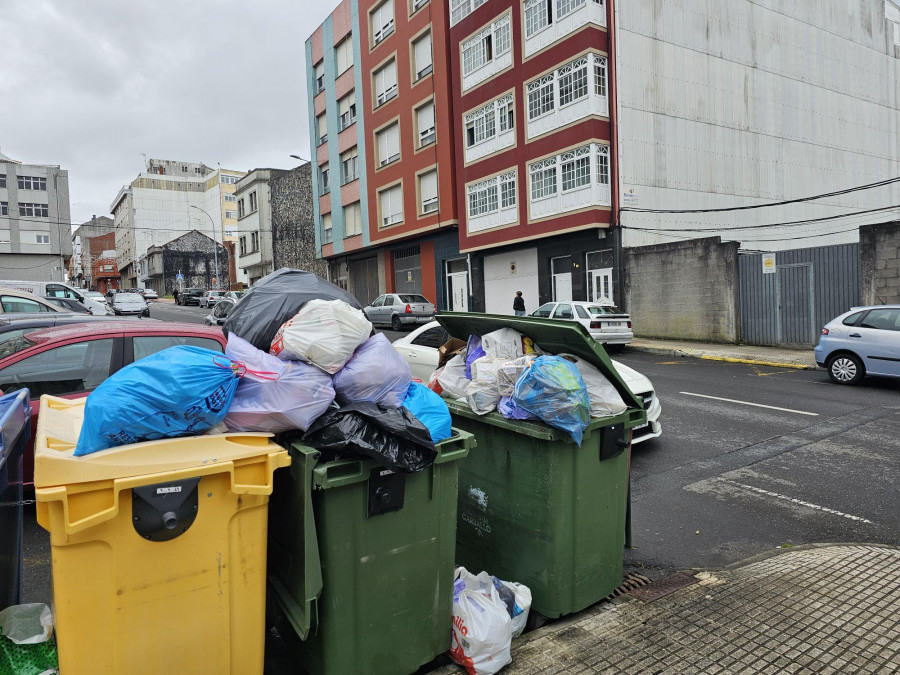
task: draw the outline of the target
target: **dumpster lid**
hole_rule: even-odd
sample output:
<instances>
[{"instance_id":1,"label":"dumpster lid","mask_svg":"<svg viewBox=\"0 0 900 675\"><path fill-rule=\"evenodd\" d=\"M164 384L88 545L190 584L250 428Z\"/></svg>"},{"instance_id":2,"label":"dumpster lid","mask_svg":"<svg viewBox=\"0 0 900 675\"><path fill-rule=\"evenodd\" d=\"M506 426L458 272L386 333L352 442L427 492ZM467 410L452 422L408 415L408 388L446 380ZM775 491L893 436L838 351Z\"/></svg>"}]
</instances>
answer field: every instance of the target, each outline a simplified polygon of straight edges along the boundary
<instances>
[{"instance_id":1,"label":"dumpster lid","mask_svg":"<svg viewBox=\"0 0 900 675\"><path fill-rule=\"evenodd\" d=\"M35 488L43 488L102 480L113 480L226 463L276 452L286 453L285 449L271 440L272 433L241 433L206 435L150 441L112 448L81 457L73 456L84 417L85 398L71 400L45 395L41 397L35 445Z\"/></svg>"},{"instance_id":2,"label":"dumpster lid","mask_svg":"<svg viewBox=\"0 0 900 675\"><path fill-rule=\"evenodd\" d=\"M598 368L603 375L612 383L628 407L643 409L643 403L627 386L612 364L606 352L599 343L594 340L583 326L578 322L515 316L471 313L454 313L449 312L439 314L434 318L454 337L466 341L471 333L480 336L505 327L512 328L529 337L543 350L551 354L569 353L579 357Z\"/></svg>"},{"instance_id":3,"label":"dumpster lid","mask_svg":"<svg viewBox=\"0 0 900 675\"><path fill-rule=\"evenodd\" d=\"M30 435L30 420L31 414L29 392L26 388L0 397L0 468L5 463L6 459L16 447L16 443L24 431Z\"/></svg>"}]
</instances>

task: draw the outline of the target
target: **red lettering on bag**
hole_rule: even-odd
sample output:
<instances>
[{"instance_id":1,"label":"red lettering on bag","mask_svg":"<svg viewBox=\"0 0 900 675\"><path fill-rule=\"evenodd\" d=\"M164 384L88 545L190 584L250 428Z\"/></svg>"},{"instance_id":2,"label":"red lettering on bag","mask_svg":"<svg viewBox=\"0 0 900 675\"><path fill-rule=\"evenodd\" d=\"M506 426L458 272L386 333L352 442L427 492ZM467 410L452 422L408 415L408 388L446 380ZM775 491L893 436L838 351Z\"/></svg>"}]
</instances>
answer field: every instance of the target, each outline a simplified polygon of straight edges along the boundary
<instances>
[{"instance_id":1,"label":"red lettering on bag","mask_svg":"<svg viewBox=\"0 0 900 675\"><path fill-rule=\"evenodd\" d=\"M453 623L457 628L464 635L462 636L467 636L468 631L463 621L462 617L458 616L453 616Z\"/></svg>"}]
</instances>

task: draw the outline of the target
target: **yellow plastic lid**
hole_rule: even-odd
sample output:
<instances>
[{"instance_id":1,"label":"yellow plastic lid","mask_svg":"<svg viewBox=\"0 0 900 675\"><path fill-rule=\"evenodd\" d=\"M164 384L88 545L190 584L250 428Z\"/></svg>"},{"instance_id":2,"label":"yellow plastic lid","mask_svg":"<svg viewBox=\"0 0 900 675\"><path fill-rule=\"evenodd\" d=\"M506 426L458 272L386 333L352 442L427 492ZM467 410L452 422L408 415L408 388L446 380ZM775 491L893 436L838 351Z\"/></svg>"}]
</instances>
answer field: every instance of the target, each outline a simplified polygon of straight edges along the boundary
<instances>
[{"instance_id":1,"label":"yellow plastic lid","mask_svg":"<svg viewBox=\"0 0 900 675\"><path fill-rule=\"evenodd\" d=\"M86 398L71 400L45 395L41 398L35 445L35 488L43 488L104 480L112 480L203 467L276 453L288 453L283 447L272 441L271 433L235 433L195 436L144 442L112 448L81 457L73 456L83 422Z\"/></svg>"}]
</instances>

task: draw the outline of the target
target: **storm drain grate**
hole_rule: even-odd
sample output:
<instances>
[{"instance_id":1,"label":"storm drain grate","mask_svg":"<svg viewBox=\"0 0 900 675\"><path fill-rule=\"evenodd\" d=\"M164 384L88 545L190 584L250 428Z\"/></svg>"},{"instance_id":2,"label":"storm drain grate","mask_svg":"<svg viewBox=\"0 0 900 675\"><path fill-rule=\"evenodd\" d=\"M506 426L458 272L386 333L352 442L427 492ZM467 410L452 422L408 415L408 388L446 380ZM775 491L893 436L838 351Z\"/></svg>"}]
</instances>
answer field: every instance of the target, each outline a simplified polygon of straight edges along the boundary
<instances>
[{"instance_id":1,"label":"storm drain grate","mask_svg":"<svg viewBox=\"0 0 900 675\"><path fill-rule=\"evenodd\" d=\"M652 580L645 576L637 573L630 573L623 578L623 583L603 600L609 601L617 597L624 595L629 592L651 584Z\"/></svg>"},{"instance_id":2,"label":"storm drain grate","mask_svg":"<svg viewBox=\"0 0 900 675\"><path fill-rule=\"evenodd\" d=\"M678 572L659 580L653 582L648 585L628 590L626 593L631 596L646 602L651 602L694 584L699 583L699 579L689 574Z\"/></svg>"}]
</instances>

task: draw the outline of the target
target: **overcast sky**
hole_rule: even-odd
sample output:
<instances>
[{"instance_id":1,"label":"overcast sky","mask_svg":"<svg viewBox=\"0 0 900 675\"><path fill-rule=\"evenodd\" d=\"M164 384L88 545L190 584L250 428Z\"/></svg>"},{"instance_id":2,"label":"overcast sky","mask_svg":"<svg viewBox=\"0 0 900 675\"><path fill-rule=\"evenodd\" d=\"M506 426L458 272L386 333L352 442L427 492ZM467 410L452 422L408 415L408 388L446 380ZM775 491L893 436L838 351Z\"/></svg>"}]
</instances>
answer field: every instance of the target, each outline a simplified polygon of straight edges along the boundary
<instances>
[{"instance_id":1,"label":"overcast sky","mask_svg":"<svg viewBox=\"0 0 900 675\"><path fill-rule=\"evenodd\" d=\"M242 171L260 167L290 168L298 163L289 157L290 153L309 158L304 41L332 10L339 0L155 0L149 3L126 0L0 0L0 152L25 163L59 164L69 171L72 221L78 223L97 215L106 215L119 188L133 180L144 167L143 152L148 157L196 162Z\"/></svg>"}]
</instances>

